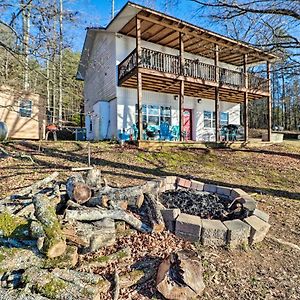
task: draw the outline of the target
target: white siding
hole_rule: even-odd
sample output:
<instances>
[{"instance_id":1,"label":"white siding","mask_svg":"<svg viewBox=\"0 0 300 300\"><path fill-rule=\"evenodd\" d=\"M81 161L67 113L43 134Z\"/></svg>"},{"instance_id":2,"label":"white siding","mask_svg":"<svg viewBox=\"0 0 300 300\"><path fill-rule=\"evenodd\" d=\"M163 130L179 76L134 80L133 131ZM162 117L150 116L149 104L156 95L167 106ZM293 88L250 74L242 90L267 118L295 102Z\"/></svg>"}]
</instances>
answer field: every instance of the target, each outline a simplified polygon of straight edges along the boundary
<instances>
[{"instance_id":1,"label":"white siding","mask_svg":"<svg viewBox=\"0 0 300 300\"><path fill-rule=\"evenodd\" d=\"M200 103L197 102L197 98L189 97L185 97L183 108L192 109L192 136L193 140L202 141L213 141L215 140L213 128L204 128L204 111L214 111L214 101L207 99L202 99ZM135 89L117 87L117 94L118 103L117 110L117 127L119 131L124 129L128 131L132 128L132 125L136 122L135 117L135 106L137 102L137 97ZM174 100L174 94L168 94L158 93L147 91L143 91L142 104L155 104L161 106L171 106L172 120L172 125L178 125L178 101ZM240 125L240 105L226 102L220 102L220 112L228 112L229 116L229 123Z\"/></svg>"},{"instance_id":2,"label":"white siding","mask_svg":"<svg viewBox=\"0 0 300 300\"><path fill-rule=\"evenodd\" d=\"M93 48L90 55L89 62L85 78L84 90L85 106L85 112L89 113L93 110L93 105L100 101L109 101L116 98L116 88L117 84L116 75L116 51L115 34L102 31L97 33L94 42Z\"/></svg>"}]
</instances>

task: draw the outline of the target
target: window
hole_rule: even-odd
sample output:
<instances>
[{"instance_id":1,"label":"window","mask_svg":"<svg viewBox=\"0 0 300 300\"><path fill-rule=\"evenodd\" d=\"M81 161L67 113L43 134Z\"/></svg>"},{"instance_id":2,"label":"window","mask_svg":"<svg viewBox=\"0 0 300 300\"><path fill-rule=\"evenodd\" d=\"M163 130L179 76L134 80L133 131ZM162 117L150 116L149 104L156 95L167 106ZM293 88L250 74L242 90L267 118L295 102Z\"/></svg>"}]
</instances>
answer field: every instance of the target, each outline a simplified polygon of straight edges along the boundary
<instances>
[{"instance_id":1,"label":"window","mask_svg":"<svg viewBox=\"0 0 300 300\"><path fill-rule=\"evenodd\" d=\"M204 128L215 128L215 112L208 111L204 111ZM223 126L228 125L229 123L229 113L225 112L221 112L220 115L220 125Z\"/></svg>"},{"instance_id":2,"label":"window","mask_svg":"<svg viewBox=\"0 0 300 300\"><path fill-rule=\"evenodd\" d=\"M225 126L229 124L229 113L221 112L220 117L220 124L221 126Z\"/></svg>"},{"instance_id":3,"label":"window","mask_svg":"<svg viewBox=\"0 0 300 300\"><path fill-rule=\"evenodd\" d=\"M32 101L30 100L20 100L19 113L21 117L31 117L32 113Z\"/></svg>"},{"instance_id":4,"label":"window","mask_svg":"<svg viewBox=\"0 0 300 300\"><path fill-rule=\"evenodd\" d=\"M143 122L147 122L147 125L154 126L159 126L163 122L168 122L170 126L171 124L171 107L166 106L150 105L142 105L142 116ZM136 104L136 106L136 121L137 119L137 114L138 108Z\"/></svg>"},{"instance_id":5,"label":"window","mask_svg":"<svg viewBox=\"0 0 300 300\"><path fill-rule=\"evenodd\" d=\"M208 111L204 111L204 128L214 128L215 126L215 112Z\"/></svg>"}]
</instances>

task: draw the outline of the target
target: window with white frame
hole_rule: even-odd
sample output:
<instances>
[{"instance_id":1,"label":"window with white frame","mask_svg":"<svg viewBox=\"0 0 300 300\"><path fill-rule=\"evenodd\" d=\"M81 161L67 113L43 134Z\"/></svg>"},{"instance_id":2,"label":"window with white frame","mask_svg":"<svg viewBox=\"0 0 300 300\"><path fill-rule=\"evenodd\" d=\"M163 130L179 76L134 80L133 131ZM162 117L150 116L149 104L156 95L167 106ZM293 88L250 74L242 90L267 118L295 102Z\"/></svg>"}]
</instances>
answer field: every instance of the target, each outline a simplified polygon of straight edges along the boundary
<instances>
[{"instance_id":1,"label":"window with white frame","mask_svg":"<svg viewBox=\"0 0 300 300\"><path fill-rule=\"evenodd\" d=\"M20 100L19 111L20 116L23 117L31 117L32 113L32 101L27 99L22 99L24 100Z\"/></svg>"},{"instance_id":2,"label":"window with white frame","mask_svg":"<svg viewBox=\"0 0 300 300\"><path fill-rule=\"evenodd\" d=\"M209 111L204 111L204 128L214 128L215 126L215 112Z\"/></svg>"},{"instance_id":3,"label":"window with white frame","mask_svg":"<svg viewBox=\"0 0 300 300\"><path fill-rule=\"evenodd\" d=\"M220 115L220 124L221 126L225 126L229 124L229 113L227 112L221 112Z\"/></svg>"},{"instance_id":4,"label":"window with white frame","mask_svg":"<svg viewBox=\"0 0 300 300\"><path fill-rule=\"evenodd\" d=\"M215 128L215 112L211 111L204 111L204 128ZM220 115L220 125L223 126L228 125L229 123L229 113L227 112L221 112Z\"/></svg>"},{"instance_id":5,"label":"window with white frame","mask_svg":"<svg viewBox=\"0 0 300 300\"><path fill-rule=\"evenodd\" d=\"M155 126L159 126L163 122L167 122L170 126L171 124L171 107L169 106L148 105L147 105L142 105L142 120L148 124L146 125ZM137 121L137 114L138 108L136 104L136 112L135 110L136 119Z\"/></svg>"}]
</instances>

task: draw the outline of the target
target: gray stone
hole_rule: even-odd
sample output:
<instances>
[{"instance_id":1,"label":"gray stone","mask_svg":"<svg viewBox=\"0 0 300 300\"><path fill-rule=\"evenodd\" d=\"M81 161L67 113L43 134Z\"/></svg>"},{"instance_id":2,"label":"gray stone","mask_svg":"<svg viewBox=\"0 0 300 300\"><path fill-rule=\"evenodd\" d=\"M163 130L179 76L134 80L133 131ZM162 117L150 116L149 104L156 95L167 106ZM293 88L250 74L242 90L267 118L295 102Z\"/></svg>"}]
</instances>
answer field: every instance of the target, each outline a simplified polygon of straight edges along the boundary
<instances>
[{"instance_id":1,"label":"gray stone","mask_svg":"<svg viewBox=\"0 0 300 300\"><path fill-rule=\"evenodd\" d=\"M161 211L164 221L175 221L176 219L180 214L180 209L178 208L174 208L176 209L162 209Z\"/></svg>"},{"instance_id":2,"label":"gray stone","mask_svg":"<svg viewBox=\"0 0 300 300\"><path fill-rule=\"evenodd\" d=\"M232 188L221 186L217 186L217 194L220 195L228 196L228 198L231 194L231 192Z\"/></svg>"},{"instance_id":3,"label":"gray stone","mask_svg":"<svg viewBox=\"0 0 300 300\"><path fill-rule=\"evenodd\" d=\"M176 183L177 179L177 177L175 176L167 176L166 178L165 176L166 182L166 184L169 184L174 185Z\"/></svg>"},{"instance_id":4,"label":"gray stone","mask_svg":"<svg viewBox=\"0 0 300 300\"><path fill-rule=\"evenodd\" d=\"M233 248L239 245L248 244L248 239L250 235L250 233L251 227L247 224L242 221L237 219L238 220L232 220L223 222L223 224L227 227L228 231L227 236L227 245L232 248Z\"/></svg>"},{"instance_id":5,"label":"gray stone","mask_svg":"<svg viewBox=\"0 0 300 300\"><path fill-rule=\"evenodd\" d=\"M200 238L201 237L193 234L190 234L185 232L177 231L176 229L175 235L185 240L193 242L199 242Z\"/></svg>"},{"instance_id":6,"label":"gray stone","mask_svg":"<svg viewBox=\"0 0 300 300\"><path fill-rule=\"evenodd\" d=\"M175 190L176 189L176 185L174 184L167 183L165 188L167 192L167 190Z\"/></svg>"},{"instance_id":7,"label":"gray stone","mask_svg":"<svg viewBox=\"0 0 300 300\"><path fill-rule=\"evenodd\" d=\"M253 215L257 216L259 218L264 221L268 223L269 221L269 214L266 213L258 209L255 209L253 213Z\"/></svg>"},{"instance_id":8,"label":"gray stone","mask_svg":"<svg viewBox=\"0 0 300 300\"><path fill-rule=\"evenodd\" d=\"M204 184L203 190L207 192L214 193L218 192L217 191L217 186L213 184Z\"/></svg>"},{"instance_id":9,"label":"gray stone","mask_svg":"<svg viewBox=\"0 0 300 300\"><path fill-rule=\"evenodd\" d=\"M250 237L250 244L252 244L260 242L264 239L269 230L270 226L271 225L262 220L256 216L253 215L249 217L244 219L244 222L251 226Z\"/></svg>"},{"instance_id":10,"label":"gray stone","mask_svg":"<svg viewBox=\"0 0 300 300\"><path fill-rule=\"evenodd\" d=\"M167 230L173 233L175 233L176 223L176 221L165 221L164 224L165 222L165 226Z\"/></svg>"},{"instance_id":11,"label":"gray stone","mask_svg":"<svg viewBox=\"0 0 300 300\"><path fill-rule=\"evenodd\" d=\"M196 240L199 240L201 235L202 222L200 217L182 213L177 217L176 222L176 236L177 234L178 233L183 234L187 234L195 237Z\"/></svg>"},{"instance_id":12,"label":"gray stone","mask_svg":"<svg viewBox=\"0 0 300 300\"><path fill-rule=\"evenodd\" d=\"M167 230L169 230L171 232L175 232L175 229L176 219L179 215L180 213L180 209L176 209L178 208L174 209L162 209L161 211Z\"/></svg>"},{"instance_id":13,"label":"gray stone","mask_svg":"<svg viewBox=\"0 0 300 300\"><path fill-rule=\"evenodd\" d=\"M215 246L219 246L226 245L227 235L227 229L225 225L219 220L211 220L203 219L202 222L202 230L201 241L203 245Z\"/></svg>"},{"instance_id":14,"label":"gray stone","mask_svg":"<svg viewBox=\"0 0 300 300\"><path fill-rule=\"evenodd\" d=\"M199 191L203 191L204 185L204 183L202 182L197 181L193 180L191 180L191 189L197 190Z\"/></svg>"},{"instance_id":15,"label":"gray stone","mask_svg":"<svg viewBox=\"0 0 300 300\"><path fill-rule=\"evenodd\" d=\"M231 190L230 198L233 200L239 197L241 197L247 195L248 195L244 190L237 188L235 188Z\"/></svg>"},{"instance_id":16,"label":"gray stone","mask_svg":"<svg viewBox=\"0 0 300 300\"><path fill-rule=\"evenodd\" d=\"M243 195L242 197L235 199L244 206L242 207L246 209L251 212L252 212L256 209L257 205L257 203L252 197L247 194L248 195Z\"/></svg>"}]
</instances>

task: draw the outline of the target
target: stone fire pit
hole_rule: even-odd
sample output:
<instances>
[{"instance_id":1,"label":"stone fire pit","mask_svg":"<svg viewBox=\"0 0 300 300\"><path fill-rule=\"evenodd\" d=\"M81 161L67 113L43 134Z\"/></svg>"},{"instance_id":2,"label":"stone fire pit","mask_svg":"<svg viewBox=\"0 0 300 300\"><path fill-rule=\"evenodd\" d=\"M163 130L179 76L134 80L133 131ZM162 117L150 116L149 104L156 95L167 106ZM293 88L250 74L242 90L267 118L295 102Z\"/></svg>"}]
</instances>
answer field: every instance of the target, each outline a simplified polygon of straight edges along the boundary
<instances>
[{"instance_id":1,"label":"stone fire pit","mask_svg":"<svg viewBox=\"0 0 300 300\"><path fill-rule=\"evenodd\" d=\"M251 196L241 189L209 184L193 180L189 180L174 176L169 176L159 180L159 188L158 186L159 199L166 208L161 210L167 229L182 238L195 242L200 242L206 246L226 246L233 248L238 246L251 245L262 241L265 237L270 227L268 214L262 211L257 208L257 203ZM171 202L174 198L174 203Z\"/></svg>"}]
</instances>

